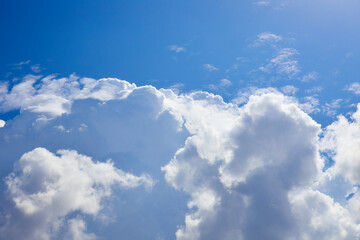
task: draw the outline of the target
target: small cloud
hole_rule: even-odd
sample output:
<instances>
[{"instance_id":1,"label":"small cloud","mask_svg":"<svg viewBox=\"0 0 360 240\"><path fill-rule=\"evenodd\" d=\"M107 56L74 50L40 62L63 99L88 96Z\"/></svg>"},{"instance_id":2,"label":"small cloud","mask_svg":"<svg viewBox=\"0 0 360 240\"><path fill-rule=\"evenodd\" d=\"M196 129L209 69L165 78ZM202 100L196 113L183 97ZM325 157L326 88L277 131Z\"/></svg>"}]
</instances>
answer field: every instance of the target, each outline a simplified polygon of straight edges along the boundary
<instances>
[{"instance_id":1,"label":"small cloud","mask_svg":"<svg viewBox=\"0 0 360 240\"><path fill-rule=\"evenodd\" d=\"M31 66L31 70L35 73L37 73L41 72L40 65L41 64L36 64Z\"/></svg>"},{"instance_id":2,"label":"small cloud","mask_svg":"<svg viewBox=\"0 0 360 240\"><path fill-rule=\"evenodd\" d=\"M232 82L230 80L223 78L225 79L221 79L219 83L220 84L210 84L206 86L208 88L212 90L217 90L222 89L228 87L232 85Z\"/></svg>"},{"instance_id":3,"label":"small cloud","mask_svg":"<svg viewBox=\"0 0 360 240\"><path fill-rule=\"evenodd\" d=\"M12 64L14 66L13 69L20 70L22 70L23 65L26 65L30 63L32 61L28 60L27 61L23 61L18 63Z\"/></svg>"},{"instance_id":4,"label":"small cloud","mask_svg":"<svg viewBox=\"0 0 360 240\"><path fill-rule=\"evenodd\" d=\"M257 38L251 46L256 47L269 43L275 43L283 40L282 36L267 32L263 32L258 35Z\"/></svg>"},{"instance_id":5,"label":"small cloud","mask_svg":"<svg viewBox=\"0 0 360 240\"><path fill-rule=\"evenodd\" d=\"M350 58L354 56L354 53L352 52L348 52L345 56L346 58Z\"/></svg>"},{"instance_id":6,"label":"small cloud","mask_svg":"<svg viewBox=\"0 0 360 240\"><path fill-rule=\"evenodd\" d=\"M184 84L180 83L176 83L172 85L168 88L171 89L174 93L179 94L181 92L184 86Z\"/></svg>"},{"instance_id":7,"label":"small cloud","mask_svg":"<svg viewBox=\"0 0 360 240\"><path fill-rule=\"evenodd\" d=\"M358 95L360 94L360 83L356 82L354 83L353 83L345 88L345 90L353 92Z\"/></svg>"},{"instance_id":8,"label":"small cloud","mask_svg":"<svg viewBox=\"0 0 360 240\"><path fill-rule=\"evenodd\" d=\"M270 1L257 1L259 2L255 2L254 5L261 6L269 6L270 5Z\"/></svg>"},{"instance_id":9,"label":"small cloud","mask_svg":"<svg viewBox=\"0 0 360 240\"><path fill-rule=\"evenodd\" d=\"M319 104L319 100L313 96L306 96L308 97L304 97L299 105L299 106L302 110L308 114L315 113L321 112L319 111L321 110L317 107Z\"/></svg>"},{"instance_id":10,"label":"small cloud","mask_svg":"<svg viewBox=\"0 0 360 240\"><path fill-rule=\"evenodd\" d=\"M315 80L319 78L319 73L315 71L313 71L303 76L301 81L304 82L311 82L309 81Z\"/></svg>"},{"instance_id":11,"label":"small cloud","mask_svg":"<svg viewBox=\"0 0 360 240\"><path fill-rule=\"evenodd\" d=\"M272 73L273 69L275 68L277 73L279 74L283 74L288 75L289 78L291 78L298 74L300 70L298 66L298 62L294 57L299 54L297 50L292 48L284 48L279 51L277 56L270 61L266 66L262 66L258 69L264 72L269 74Z\"/></svg>"},{"instance_id":12,"label":"small cloud","mask_svg":"<svg viewBox=\"0 0 360 240\"><path fill-rule=\"evenodd\" d=\"M305 93L310 94L320 92L324 89L320 86L316 86L310 89L305 90Z\"/></svg>"},{"instance_id":13,"label":"small cloud","mask_svg":"<svg viewBox=\"0 0 360 240\"><path fill-rule=\"evenodd\" d=\"M176 45L172 45L167 48L170 48L168 49L177 53L184 52L186 51L186 48L181 46Z\"/></svg>"},{"instance_id":14,"label":"small cloud","mask_svg":"<svg viewBox=\"0 0 360 240\"><path fill-rule=\"evenodd\" d=\"M79 128L77 129L81 132L86 131L88 127L85 123L81 123Z\"/></svg>"},{"instance_id":15,"label":"small cloud","mask_svg":"<svg viewBox=\"0 0 360 240\"><path fill-rule=\"evenodd\" d=\"M233 98L231 102L237 105L240 105L245 103L248 102L250 96L255 93L258 88L254 86L252 86L242 89L240 89L237 94L237 97Z\"/></svg>"},{"instance_id":16,"label":"small cloud","mask_svg":"<svg viewBox=\"0 0 360 240\"><path fill-rule=\"evenodd\" d=\"M281 89L284 94L289 95L295 95L298 90L298 88L295 88L297 87L290 85L288 85L281 88Z\"/></svg>"},{"instance_id":17,"label":"small cloud","mask_svg":"<svg viewBox=\"0 0 360 240\"><path fill-rule=\"evenodd\" d=\"M225 79L221 79L220 82L220 86L225 87L233 85L231 84L233 83L229 80L224 78Z\"/></svg>"},{"instance_id":18,"label":"small cloud","mask_svg":"<svg viewBox=\"0 0 360 240\"><path fill-rule=\"evenodd\" d=\"M31 61L29 60L25 61L23 61L18 63L12 64L15 66L20 66L29 64Z\"/></svg>"},{"instance_id":19,"label":"small cloud","mask_svg":"<svg viewBox=\"0 0 360 240\"><path fill-rule=\"evenodd\" d=\"M205 70L210 71L218 71L219 69L214 66L215 65L209 64L204 64L203 67Z\"/></svg>"},{"instance_id":20,"label":"small cloud","mask_svg":"<svg viewBox=\"0 0 360 240\"><path fill-rule=\"evenodd\" d=\"M335 116L337 113L337 109L341 108L340 103L343 102L343 99L334 99L336 100L332 100L330 103L326 103L323 107L322 109L324 113L328 116Z\"/></svg>"}]
</instances>

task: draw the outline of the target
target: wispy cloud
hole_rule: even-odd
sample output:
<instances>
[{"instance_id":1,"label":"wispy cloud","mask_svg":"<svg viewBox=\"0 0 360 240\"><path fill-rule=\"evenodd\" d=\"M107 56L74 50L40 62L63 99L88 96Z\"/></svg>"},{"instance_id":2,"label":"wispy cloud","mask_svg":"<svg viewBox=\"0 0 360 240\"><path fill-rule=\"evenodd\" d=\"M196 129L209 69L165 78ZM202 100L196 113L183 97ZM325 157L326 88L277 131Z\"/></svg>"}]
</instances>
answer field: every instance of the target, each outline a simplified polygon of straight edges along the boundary
<instances>
[{"instance_id":1,"label":"wispy cloud","mask_svg":"<svg viewBox=\"0 0 360 240\"><path fill-rule=\"evenodd\" d=\"M263 32L258 35L256 40L249 46L256 47L266 44L273 44L279 42L283 40L282 36L274 34L274 33L267 32Z\"/></svg>"},{"instance_id":2,"label":"wispy cloud","mask_svg":"<svg viewBox=\"0 0 360 240\"><path fill-rule=\"evenodd\" d=\"M37 73L41 72L40 64L36 64L31 66L31 70L35 73Z\"/></svg>"},{"instance_id":3,"label":"wispy cloud","mask_svg":"<svg viewBox=\"0 0 360 240\"><path fill-rule=\"evenodd\" d=\"M32 61L28 60L26 61L22 61L18 63L12 64L13 65L13 69L20 70L22 70L23 66L28 64Z\"/></svg>"},{"instance_id":4,"label":"wispy cloud","mask_svg":"<svg viewBox=\"0 0 360 240\"><path fill-rule=\"evenodd\" d=\"M300 70L298 66L298 62L295 58L295 56L299 55L298 51L296 49L290 48L282 48L278 53L276 57L270 60L270 63L265 66L260 67L259 69L264 72L267 73L272 73L274 69L275 69L278 74L286 75L290 78L294 77L296 75L300 72Z\"/></svg>"},{"instance_id":5,"label":"wispy cloud","mask_svg":"<svg viewBox=\"0 0 360 240\"><path fill-rule=\"evenodd\" d=\"M208 88L212 90L217 90L226 88L232 85L232 82L229 80L224 78L223 80L222 78L218 84L211 84L207 85L207 89Z\"/></svg>"},{"instance_id":6,"label":"wispy cloud","mask_svg":"<svg viewBox=\"0 0 360 240\"><path fill-rule=\"evenodd\" d=\"M309 114L313 113L317 113L320 112L320 109L318 108L319 104L319 100L313 96L308 96L303 98L299 106L303 111Z\"/></svg>"},{"instance_id":7,"label":"wispy cloud","mask_svg":"<svg viewBox=\"0 0 360 240\"><path fill-rule=\"evenodd\" d=\"M311 72L303 76L302 79L303 82L307 82L318 79L320 75L319 74L318 72L314 71Z\"/></svg>"},{"instance_id":8,"label":"wispy cloud","mask_svg":"<svg viewBox=\"0 0 360 240\"><path fill-rule=\"evenodd\" d=\"M168 88L171 89L174 93L179 94L181 92L184 87L184 84L182 83L176 83L172 85Z\"/></svg>"},{"instance_id":9,"label":"wispy cloud","mask_svg":"<svg viewBox=\"0 0 360 240\"><path fill-rule=\"evenodd\" d=\"M295 88L297 87L290 85L288 85L281 88L281 89L284 94L289 95L295 95L298 90L298 88Z\"/></svg>"},{"instance_id":10,"label":"wispy cloud","mask_svg":"<svg viewBox=\"0 0 360 240\"><path fill-rule=\"evenodd\" d=\"M218 71L219 69L213 65L211 64L204 64L203 67L205 70L210 71Z\"/></svg>"},{"instance_id":11,"label":"wispy cloud","mask_svg":"<svg viewBox=\"0 0 360 240\"><path fill-rule=\"evenodd\" d=\"M345 88L345 90L347 90L353 92L358 95L360 94L360 83L358 82L354 82L356 83L353 83Z\"/></svg>"},{"instance_id":12,"label":"wispy cloud","mask_svg":"<svg viewBox=\"0 0 360 240\"><path fill-rule=\"evenodd\" d=\"M172 46L168 46L168 49L177 53L184 52L186 51L186 48L182 46L176 45L170 45Z\"/></svg>"},{"instance_id":13,"label":"wispy cloud","mask_svg":"<svg viewBox=\"0 0 360 240\"><path fill-rule=\"evenodd\" d=\"M305 90L305 93L309 94L321 92L323 89L321 86L316 86L310 89Z\"/></svg>"},{"instance_id":14,"label":"wispy cloud","mask_svg":"<svg viewBox=\"0 0 360 240\"><path fill-rule=\"evenodd\" d=\"M343 102L343 99L335 99L330 102L331 103L326 103L322 108L323 112L328 116L333 116L337 115L337 109L338 109L342 106L339 104Z\"/></svg>"},{"instance_id":15,"label":"wispy cloud","mask_svg":"<svg viewBox=\"0 0 360 240\"><path fill-rule=\"evenodd\" d=\"M269 6L270 5L270 1L260 1L253 3L258 6Z\"/></svg>"}]
</instances>

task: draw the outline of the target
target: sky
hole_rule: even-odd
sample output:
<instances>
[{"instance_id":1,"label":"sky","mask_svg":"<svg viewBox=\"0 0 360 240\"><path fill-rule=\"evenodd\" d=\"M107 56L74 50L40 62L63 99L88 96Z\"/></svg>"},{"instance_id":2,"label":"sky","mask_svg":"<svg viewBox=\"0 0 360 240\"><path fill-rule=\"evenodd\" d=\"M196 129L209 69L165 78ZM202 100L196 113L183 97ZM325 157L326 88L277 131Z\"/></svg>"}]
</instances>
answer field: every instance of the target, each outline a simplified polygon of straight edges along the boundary
<instances>
[{"instance_id":1,"label":"sky","mask_svg":"<svg viewBox=\"0 0 360 240\"><path fill-rule=\"evenodd\" d=\"M347 240L360 239L360 104L360 27L360 0L226 0L88 1L0 0L0 240L59 240L128 239L185 240L189 239L292 240L322 239Z\"/></svg>"}]
</instances>

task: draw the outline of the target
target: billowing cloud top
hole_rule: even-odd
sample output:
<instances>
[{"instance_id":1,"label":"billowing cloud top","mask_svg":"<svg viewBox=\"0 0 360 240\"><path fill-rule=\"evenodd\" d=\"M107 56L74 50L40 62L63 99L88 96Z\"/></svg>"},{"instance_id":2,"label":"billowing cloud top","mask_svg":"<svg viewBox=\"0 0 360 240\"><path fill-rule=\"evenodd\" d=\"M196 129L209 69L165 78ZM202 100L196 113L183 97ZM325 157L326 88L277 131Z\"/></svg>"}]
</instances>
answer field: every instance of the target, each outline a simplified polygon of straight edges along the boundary
<instances>
[{"instance_id":1,"label":"billowing cloud top","mask_svg":"<svg viewBox=\"0 0 360 240\"><path fill-rule=\"evenodd\" d=\"M0 110L4 112L20 108L20 114L0 128L0 153L2 161L3 193L0 235L2 239L115 239L121 236L126 239L353 239L359 236L358 213L360 209L358 186L360 160L356 151L359 146L359 111L352 115L352 120L341 117L323 132L319 124L303 111L292 97L287 97L274 89L253 91L242 107L222 101L222 97L205 92L196 92L179 95L170 90L146 86L138 87L125 81L111 78L97 80L72 76L65 78L28 76L8 91L6 83L0 87ZM331 157L333 163L329 164L326 156Z\"/></svg>"}]
</instances>

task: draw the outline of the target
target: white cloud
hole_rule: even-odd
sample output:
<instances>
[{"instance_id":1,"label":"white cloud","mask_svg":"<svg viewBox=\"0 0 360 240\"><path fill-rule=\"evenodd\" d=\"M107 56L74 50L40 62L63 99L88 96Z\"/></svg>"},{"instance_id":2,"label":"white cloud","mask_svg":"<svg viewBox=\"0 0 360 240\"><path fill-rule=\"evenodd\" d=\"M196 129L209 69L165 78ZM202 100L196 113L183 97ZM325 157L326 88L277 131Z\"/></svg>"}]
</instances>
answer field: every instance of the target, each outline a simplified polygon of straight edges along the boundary
<instances>
[{"instance_id":1,"label":"white cloud","mask_svg":"<svg viewBox=\"0 0 360 240\"><path fill-rule=\"evenodd\" d=\"M360 83L356 82L354 83L353 83L345 88L347 89L345 90L351 91L358 95L360 94Z\"/></svg>"},{"instance_id":2,"label":"white cloud","mask_svg":"<svg viewBox=\"0 0 360 240\"><path fill-rule=\"evenodd\" d=\"M94 234L90 233L90 234L85 232L86 230L86 225L85 221L78 217L73 219L68 220L69 229L67 239L80 240L95 240L96 238L96 236Z\"/></svg>"},{"instance_id":3,"label":"white cloud","mask_svg":"<svg viewBox=\"0 0 360 240\"><path fill-rule=\"evenodd\" d=\"M336 163L323 174L324 159L319 155L319 135L322 128L303 110L314 111L319 103L315 97L309 97L298 101L295 97L285 96L274 88L262 89L250 88L241 91L234 103L241 102L242 106L224 102L220 96L201 91L179 94L167 89L158 90L151 86L140 87L118 79L104 79L96 80L72 75L66 78L46 77L39 80L29 75L9 91L5 88L0 94L2 110L21 108L20 116L6 122L6 127L0 130L0 151L5 169L11 169L10 165L20 158L13 173L6 180L8 187L8 198L15 203L0 215L1 221L6 223L1 230L6 239L52 239L57 236L64 236L68 239L93 239L103 227L110 240L117 237L119 233L107 233L104 225L95 231L89 229L106 210L114 214L113 220L117 230L123 228L138 239L162 237L167 240L173 237L175 230L177 239L330 239L342 240L355 239L360 230L351 211L359 210L358 192L351 198L349 206L338 203L331 193L320 190L319 181L324 175L343 177L357 185L360 178L357 160L358 126L359 113L354 113L352 122L341 118L327 129L321 148L329 149ZM132 188L142 184L153 185L153 181L142 172L147 173L158 182L149 195L140 192L117 191L112 187ZM66 108L51 99L63 99L68 104ZM164 174L168 185L180 191L173 191L163 182ZM57 155L52 154L59 149L75 149L71 150L60 150ZM138 231L137 224L141 224L142 231ZM341 192L350 193L347 187ZM287 90L295 92L291 85ZM333 186L333 181L324 182ZM105 161L112 158L114 163ZM126 226L136 226L134 230ZM100 160L95 163L92 158Z\"/></svg>"},{"instance_id":4,"label":"white cloud","mask_svg":"<svg viewBox=\"0 0 360 240\"><path fill-rule=\"evenodd\" d=\"M6 225L2 228L0 233L8 239L39 239L49 239L57 233L49 229L57 229L53 224L63 220L65 216L75 211L96 216L103 207L102 202L105 197L109 197L112 193L111 186L116 185L122 188L133 188L143 184L150 188L154 183L152 179L145 175L138 177L123 171L114 167L112 162L93 162L91 158L77 153L76 151L64 150L59 150L56 155L43 148L37 148L32 151L24 154L16 165L15 172L11 173L6 179L10 197L15 204L15 208L21 212L21 218L14 214L9 216ZM76 240L79 239L80 230L85 230L85 226L77 220L69 221ZM13 231L12 225L18 225L21 230ZM29 226L25 225L31 220L35 222Z\"/></svg>"},{"instance_id":5,"label":"white cloud","mask_svg":"<svg viewBox=\"0 0 360 240\"><path fill-rule=\"evenodd\" d=\"M321 86L316 86L310 89L305 90L305 93L309 93L308 94L321 92L323 89Z\"/></svg>"},{"instance_id":6,"label":"white cloud","mask_svg":"<svg viewBox=\"0 0 360 240\"><path fill-rule=\"evenodd\" d=\"M29 60L25 60L27 61L22 61L18 63L12 64L14 66L13 69L20 70L22 70L23 66L26 65L30 64L31 61Z\"/></svg>"},{"instance_id":7,"label":"white cloud","mask_svg":"<svg viewBox=\"0 0 360 240\"><path fill-rule=\"evenodd\" d=\"M5 121L0 119L0 128L4 127L6 122Z\"/></svg>"},{"instance_id":8,"label":"white cloud","mask_svg":"<svg viewBox=\"0 0 360 240\"><path fill-rule=\"evenodd\" d=\"M278 74L282 75L286 75L290 78L294 77L296 75L300 72L300 70L298 66L298 61L293 58L299 54L296 49L290 48L282 48L278 53L276 57L270 60L270 63L269 63L265 66L260 67L259 69L264 72L267 73L271 73L275 70Z\"/></svg>"},{"instance_id":9,"label":"white cloud","mask_svg":"<svg viewBox=\"0 0 360 240\"><path fill-rule=\"evenodd\" d=\"M257 47L266 44L273 44L279 42L283 40L282 36L267 32L263 32L258 35L257 38L252 45L252 46ZM260 3L264 3L266 2L262 2Z\"/></svg>"},{"instance_id":10,"label":"white cloud","mask_svg":"<svg viewBox=\"0 0 360 240\"><path fill-rule=\"evenodd\" d=\"M204 64L203 67L204 69L211 72L212 71L218 71L219 69L214 66L215 65L209 64Z\"/></svg>"},{"instance_id":11,"label":"white cloud","mask_svg":"<svg viewBox=\"0 0 360 240\"><path fill-rule=\"evenodd\" d=\"M168 49L177 53L184 52L186 51L186 48L181 46L176 45L172 45L167 48L170 48Z\"/></svg>"},{"instance_id":12,"label":"white cloud","mask_svg":"<svg viewBox=\"0 0 360 240\"><path fill-rule=\"evenodd\" d=\"M334 166L330 170L330 172L336 175L342 175L347 179L354 185L360 185L360 155L358 154L358 150L360 146L360 105L358 105L358 109L355 113L351 115L351 120L346 119L345 117L340 115L337 121L333 123L326 128L325 136L322 142L323 145L323 149L327 151L332 155L335 162Z\"/></svg>"},{"instance_id":13,"label":"white cloud","mask_svg":"<svg viewBox=\"0 0 360 240\"><path fill-rule=\"evenodd\" d=\"M295 217L295 219L302 223L299 230L300 233L298 239L329 239L333 240L342 239L350 240L358 238L360 233L360 226L355 224L352 220L351 213L346 209L336 202L330 197L318 191L310 190L303 190L296 193L292 192L289 197Z\"/></svg>"},{"instance_id":14,"label":"white cloud","mask_svg":"<svg viewBox=\"0 0 360 240\"><path fill-rule=\"evenodd\" d=\"M183 148L179 149L172 161L163 168L167 180L174 188L183 190L189 193L192 199L188 204L189 208L193 208L187 215L185 219L185 225L180 227L176 234L177 239L278 239L287 238L302 239L298 228L308 225L307 219L295 221L296 215L291 215L293 206L287 195L293 187L307 185L319 174L322 164L317 152L317 135L320 131L320 127L308 116L303 112L289 99L278 93L271 92L250 96L249 102L239 111L229 111L223 103L216 104L217 111L211 110L211 118L197 119L185 119L194 128L191 132L197 133L189 138ZM311 236L321 236L323 229L314 229ZM219 125L218 119L226 121ZM206 111L206 107L200 111Z\"/></svg>"},{"instance_id":15,"label":"white cloud","mask_svg":"<svg viewBox=\"0 0 360 240\"><path fill-rule=\"evenodd\" d=\"M168 88L170 89L177 94L179 94L182 90L184 88L184 84L182 83L177 83L172 85Z\"/></svg>"},{"instance_id":16,"label":"white cloud","mask_svg":"<svg viewBox=\"0 0 360 240\"><path fill-rule=\"evenodd\" d=\"M230 80L226 79L221 79L219 83L217 84L210 84L206 86L211 90L217 90L226 88L232 85L232 82Z\"/></svg>"},{"instance_id":17,"label":"white cloud","mask_svg":"<svg viewBox=\"0 0 360 240\"><path fill-rule=\"evenodd\" d=\"M110 158L114 161L113 165L139 176L143 173L147 173L158 181L164 181L160 167L165 164L184 143L188 133L181 128L182 120L176 118L165 106L164 93L150 86L139 87L117 79L107 79L97 80L77 77L73 75L67 78L56 78L52 76L37 80L39 84L29 88L29 94L23 95L19 94L17 99L8 98L13 92L4 92L5 98L20 103L26 101L30 103L40 95L61 97L69 101L69 112L65 114L52 115L48 118L48 112L34 111L34 108L23 107L20 113L16 118L8 120L5 128L1 128L0 135L0 151L3 173L10 173L13 163L26 153L40 146L54 153L59 149L74 149L82 155L90 156L104 163ZM167 239L174 235L173 228L164 229L163 226L177 226L180 212L173 211L174 218L169 218L165 215L158 212L164 207L170 209L175 202L186 201L174 197L164 182L156 188L156 194L145 192L143 188L135 191L114 190L114 194L108 197L98 198L99 202L91 201L96 205L97 202L102 210L81 219L89 226L100 225L96 231L92 228L87 231L100 236L108 235L110 239L130 231L135 238L142 239L159 233ZM58 216L54 210L45 211L49 206L29 216L25 216L23 212L12 204L12 196L8 196L0 201L9 205L5 210L1 209L0 219L2 223L9 222L3 229L1 238L21 240L33 238L37 239L56 238L52 235L63 236L70 227L69 219L77 215L86 215L84 208L75 209L65 216ZM117 233L107 233L107 225L119 224L121 221L136 226L139 214L142 215L144 231L131 230L120 227ZM62 214L69 210L66 206L75 206L66 199L58 202L59 208L65 208ZM24 199L19 206L27 204L36 208L40 202L39 198L32 201ZM17 224L25 226L21 231L16 228ZM60 191L58 187L52 190L55 195ZM46 196L41 201L51 200L51 196ZM80 157L73 160L72 165L80 161ZM149 205L149 202L156 202L158 206ZM98 182L92 191L96 194ZM172 201L166 201L162 195L166 196ZM46 105L46 102L39 102L39 106ZM71 170L76 170L76 166L70 165ZM56 214L60 220L55 222ZM49 214L54 216L49 221ZM86 204L81 200L79 204Z\"/></svg>"},{"instance_id":18,"label":"white cloud","mask_svg":"<svg viewBox=\"0 0 360 240\"><path fill-rule=\"evenodd\" d=\"M312 96L309 96L302 98L299 106L302 110L308 114L312 113L316 113L320 112L320 109L318 108L319 104L319 100L316 97Z\"/></svg>"},{"instance_id":19,"label":"white cloud","mask_svg":"<svg viewBox=\"0 0 360 240\"><path fill-rule=\"evenodd\" d=\"M295 88L297 87L290 85L288 85L281 88L281 89L284 94L289 95L295 95L298 90L298 88Z\"/></svg>"},{"instance_id":20,"label":"white cloud","mask_svg":"<svg viewBox=\"0 0 360 240\"><path fill-rule=\"evenodd\" d=\"M318 79L320 75L319 74L318 72L314 71L312 72L311 72L303 76L302 79L303 82L308 82Z\"/></svg>"},{"instance_id":21,"label":"white cloud","mask_svg":"<svg viewBox=\"0 0 360 240\"><path fill-rule=\"evenodd\" d=\"M253 3L258 6L268 6L270 3L270 1L260 1Z\"/></svg>"},{"instance_id":22,"label":"white cloud","mask_svg":"<svg viewBox=\"0 0 360 240\"><path fill-rule=\"evenodd\" d=\"M35 73L37 73L41 72L40 64L36 64L31 66L31 70Z\"/></svg>"},{"instance_id":23,"label":"white cloud","mask_svg":"<svg viewBox=\"0 0 360 240\"><path fill-rule=\"evenodd\" d=\"M253 86L245 89L240 89L237 94L237 98L236 96L233 100L232 98L232 103L237 104L235 105L240 105L245 103L248 102L249 98L257 89L257 88Z\"/></svg>"},{"instance_id":24,"label":"white cloud","mask_svg":"<svg viewBox=\"0 0 360 240\"><path fill-rule=\"evenodd\" d=\"M337 108L338 110L341 106L340 104L345 100L341 99L335 99L330 102L331 103L327 103L322 107L323 113L324 111L326 115L331 116L335 116L337 113Z\"/></svg>"},{"instance_id":25,"label":"white cloud","mask_svg":"<svg viewBox=\"0 0 360 240\"><path fill-rule=\"evenodd\" d=\"M75 75L69 76L71 77L55 79L55 76L51 75L40 80L40 84L35 87L35 83L41 78L39 76L27 75L23 80L23 81L13 87L10 92L0 91L0 98L1 102L0 111L7 111L19 108L22 110L28 110L52 116L58 116L64 113L69 113L73 101L78 99L91 98L104 101L114 99L120 99L126 96L131 90L135 88L135 85L121 80L111 78L96 80L88 78L80 78Z\"/></svg>"}]
</instances>

